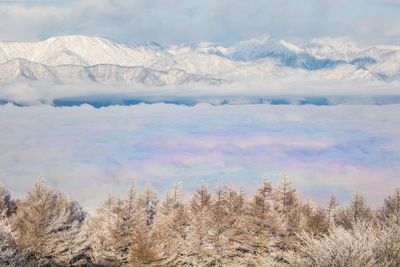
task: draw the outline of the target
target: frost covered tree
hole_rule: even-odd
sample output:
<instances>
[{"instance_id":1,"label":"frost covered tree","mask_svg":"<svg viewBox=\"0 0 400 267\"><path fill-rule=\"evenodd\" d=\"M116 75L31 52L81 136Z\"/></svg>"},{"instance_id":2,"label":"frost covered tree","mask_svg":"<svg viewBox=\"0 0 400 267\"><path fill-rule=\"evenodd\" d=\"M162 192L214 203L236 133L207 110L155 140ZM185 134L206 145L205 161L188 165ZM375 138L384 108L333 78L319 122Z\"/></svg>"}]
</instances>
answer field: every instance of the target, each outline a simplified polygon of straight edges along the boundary
<instances>
[{"instance_id":1,"label":"frost covered tree","mask_svg":"<svg viewBox=\"0 0 400 267\"><path fill-rule=\"evenodd\" d=\"M110 195L108 197L99 207L93 217L90 219L89 224L90 239L92 248L92 254L95 262L99 264L114 266L119 266L128 262L129 254L129 248L131 244L131 239L134 231L137 226L138 212L138 194L135 188L132 187L129 191L127 197L124 199L118 199Z\"/></svg>"},{"instance_id":2,"label":"frost covered tree","mask_svg":"<svg viewBox=\"0 0 400 267\"><path fill-rule=\"evenodd\" d=\"M128 264L131 266L143 266L155 264L160 261L160 249L162 246L160 239L156 230L153 224L148 225L148 221L145 219L138 221L136 227L133 231L131 237L131 242L129 248L129 257Z\"/></svg>"},{"instance_id":3,"label":"frost covered tree","mask_svg":"<svg viewBox=\"0 0 400 267\"><path fill-rule=\"evenodd\" d=\"M266 217L273 207L273 202L274 198L273 193L272 183L266 180L264 180L262 186L258 188L257 187L256 193L253 200L252 207L255 216L256 216L263 220Z\"/></svg>"},{"instance_id":4,"label":"frost covered tree","mask_svg":"<svg viewBox=\"0 0 400 267\"><path fill-rule=\"evenodd\" d=\"M0 214L5 215L3 216L9 217L16 212L16 202L12 199L10 194L8 190L2 185L0 183Z\"/></svg>"},{"instance_id":5,"label":"frost covered tree","mask_svg":"<svg viewBox=\"0 0 400 267\"><path fill-rule=\"evenodd\" d=\"M370 221L374 220L374 213L368 205L364 197L356 192L349 206L344 208L339 211L336 217L336 223L343 226L347 228L351 228L356 222L363 221Z\"/></svg>"},{"instance_id":6,"label":"frost covered tree","mask_svg":"<svg viewBox=\"0 0 400 267\"><path fill-rule=\"evenodd\" d=\"M160 261L160 248L163 244L160 244L157 230L155 226L155 221L157 216L158 204L159 202L156 191L152 186L147 186L139 196L134 229L130 238L129 253L129 264L132 266L140 266L154 264Z\"/></svg>"},{"instance_id":7,"label":"frost covered tree","mask_svg":"<svg viewBox=\"0 0 400 267\"><path fill-rule=\"evenodd\" d=\"M176 184L173 188L173 189L168 191L165 198L161 203L160 208L159 206L159 211L161 215L167 215L175 211L177 208L182 206L183 204L181 187L180 184Z\"/></svg>"},{"instance_id":8,"label":"frost covered tree","mask_svg":"<svg viewBox=\"0 0 400 267\"><path fill-rule=\"evenodd\" d=\"M197 214L195 213L200 213L208 209L211 204L211 195L205 185L201 185L196 191L193 195L192 200L191 198L190 206L192 213Z\"/></svg>"},{"instance_id":9,"label":"frost covered tree","mask_svg":"<svg viewBox=\"0 0 400 267\"><path fill-rule=\"evenodd\" d=\"M264 180L262 185L257 189L254 197L250 203L250 215L247 219L249 224L251 228L252 236L252 247L254 247L258 250L263 251L267 250L271 237L277 235L282 232L284 228L283 225L284 224L282 219L276 208L279 208L280 203L276 203L277 198L276 197L271 182Z\"/></svg>"},{"instance_id":10,"label":"frost covered tree","mask_svg":"<svg viewBox=\"0 0 400 267\"><path fill-rule=\"evenodd\" d=\"M120 240L119 239L120 232L122 231L122 213L121 209L122 203L110 195L109 195L107 199L103 202L97 210L95 215L90 219L89 226L90 237L92 249L92 254L94 261L98 264L113 266L117 266L122 264L125 257L119 247Z\"/></svg>"},{"instance_id":11,"label":"frost covered tree","mask_svg":"<svg viewBox=\"0 0 400 267\"><path fill-rule=\"evenodd\" d=\"M211 232L209 236L210 244L213 248L214 255L211 264L222 265L230 265L234 262L242 261L242 254L249 254L253 252L249 247L250 235L245 213L247 208L244 193L237 191L232 185L227 187L223 187L218 189L211 207L211 223L210 228ZM239 250L241 252L240 257L238 254Z\"/></svg>"},{"instance_id":12,"label":"frost covered tree","mask_svg":"<svg viewBox=\"0 0 400 267\"><path fill-rule=\"evenodd\" d=\"M378 211L378 216L382 219L388 221L392 221L396 223L396 224L400 226L400 188L396 188L395 192L394 194L387 197L384 202L384 206Z\"/></svg>"},{"instance_id":13,"label":"frost covered tree","mask_svg":"<svg viewBox=\"0 0 400 267\"><path fill-rule=\"evenodd\" d=\"M154 188L148 186L141 191L132 188L124 198L108 197L86 223L86 214L77 203L39 181L25 198L14 201L4 187L0 187L0 266L107 266L300 266L377 266L394 267L400 266L400 227L399 223L400 197L399 189L385 199L384 206L374 211L360 194L356 194L348 205L337 210L337 200L332 197L326 209L301 200L289 180L285 177L276 190L269 181L264 181L253 196L249 198L242 191L230 186L221 186L214 193L210 193L206 186L199 187L191 198L185 199L178 185L173 187L160 202Z\"/></svg>"},{"instance_id":14,"label":"frost covered tree","mask_svg":"<svg viewBox=\"0 0 400 267\"><path fill-rule=\"evenodd\" d=\"M189 220L189 225L185 226L186 232L185 243L187 247L184 251L186 263L190 263L196 266L230 266L243 260L245 254L251 254L252 251L248 245L250 231L248 231L246 216L246 200L243 193L238 191L232 187L221 187L217 189L214 198L205 186L201 186L197 190L190 201Z\"/></svg>"},{"instance_id":15,"label":"frost covered tree","mask_svg":"<svg viewBox=\"0 0 400 267\"><path fill-rule=\"evenodd\" d=\"M191 243L188 237L190 229L190 216L187 207L183 205L179 205L167 214L160 214L156 220L155 225L155 231L157 231L157 237L159 238L160 250L159 258L162 264L169 266L184 266L191 263L191 256L193 252L190 247Z\"/></svg>"},{"instance_id":16,"label":"frost covered tree","mask_svg":"<svg viewBox=\"0 0 400 267\"><path fill-rule=\"evenodd\" d=\"M296 230L300 223L300 212L301 204L297 196L296 191L288 177L285 175L282 180L278 188L277 197L280 203L278 207L284 218L286 223L288 232L291 233Z\"/></svg>"},{"instance_id":17,"label":"frost covered tree","mask_svg":"<svg viewBox=\"0 0 400 267\"><path fill-rule=\"evenodd\" d=\"M157 213L157 206L159 201L158 199L156 190L152 187L150 186L146 186L143 191L140 195L138 201L140 211L145 215L146 219L146 224L150 226L151 225L153 224L155 217Z\"/></svg>"},{"instance_id":18,"label":"frost covered tree","mask_svg":"<svg viewBox=\"0 0 400 267\"><path fill-rule=\"evenodd\" d=\"M192 197L191 204L190 221L188 238L189 242L189 247L192 252L189 261L196 266L264 266L267 258L260 252L259 248L254 240L255 236L254 231L250 222L251 214L248 201L243 193L230 186L218 188L213 198L205 186L201 186Z\"/></svg>"},{"instance_id":19,"label":"frost covered tree","mask_svg":"<svg viewBox=\"0 0 400 267\"><path fill-rule=\"evenodd\" d=\"M153 223L157 213L157 204L158 202L157 195L154 189L150 187L146 187L142 193L138 193L133 187L128 193L128 196L124 199L119 199L110 195L100 206L97 210L94 216L90 219L89 226L89 231L91 235L92 253L95 263L110 266L119 266L129 264L134 266L139 265L150 260L152 253L152 243L155 240L153 228Z\"/></svg>"},{"instance_id":20,"label":"frost covered tree","mask_svg":"<svg viewBox=\"0 0 400 267\"><path fill-rule=\"evenodd\" d=\"M19 247L28 253L30 258L37 260L37 265L50 264L69 265L86 259L88 246L86 232L84 227L86 214L77 202L69 200L67 196L57 192L39 180L25 198L17 202L17 213L11 217L11 222L12 230L15 234L15 240Z\"/></svg>"},{"instance_id":21,"label":"frost covered tree","mask_svg":"<svg viewBox=\"0 0 400 267\"><path fill-rule=\"evenodd\" d=\"M190 220L188 209L183 200L183 196L179 183L174 188L167 192L166 196L160 205L154 228L159 238L161 252L159 255L160 262L165 265L177 265L177 266L189 264L188 256L192 252L189 248L187 237L188 235Z\"/></svg>"},{"instance_id":22,"label":"frost covered tree","mask_svg":"<svg viewBox=\"0 0 400 267\"><path fill-rule=\"evenodd\" d=\"M328 204L327 213L327 217L328 225L330 226L332 224L333 218L334 218L336 214L337 208L339 205L335 196L331 196L331 197Z\"/></svg>"},{"instance_id":23,"label":"frost covered tree","mask_svg":"<svg viewBox=\"0 0 400 267\"><path fill-rule=\"evenodd\" d=\"M213 225L213 219L211 211L212 203L212 196L207 187L202 184L194 193L188 204L188 220L189 224L185 230L187 234L185 238L185 245L187 246L184 252L185 257L184 261L193 263L195 265L205 265L209 263L213 260L213 243L211 239L212 238L213 230L211 226Z\"/></svg>"},{"instance_id":24,"label":"frost covered tree","mask_svg":"<svg viewBox=\"0 0 400 267\"><path fill-rule=\"evenodd\" d=\"M311 215L308 219L307 222L307 230L315 234L319 234L327 232L329 225L328 218L324 209L318 208L314 213L313 211Z\"/></svg>"},{"instance_id":25,"label":"frost covered tree","mask_svg":"<svg viewBox=\"0 0 400 267\"><path fill-rule=\"evenodd\" d=\"M300 214L299 223L303 224L300 226L307 229L310 225L311 219L315 212L313 205L308 201L304 203L301 203L300 208Z\"/></svg>"}]
</instances>

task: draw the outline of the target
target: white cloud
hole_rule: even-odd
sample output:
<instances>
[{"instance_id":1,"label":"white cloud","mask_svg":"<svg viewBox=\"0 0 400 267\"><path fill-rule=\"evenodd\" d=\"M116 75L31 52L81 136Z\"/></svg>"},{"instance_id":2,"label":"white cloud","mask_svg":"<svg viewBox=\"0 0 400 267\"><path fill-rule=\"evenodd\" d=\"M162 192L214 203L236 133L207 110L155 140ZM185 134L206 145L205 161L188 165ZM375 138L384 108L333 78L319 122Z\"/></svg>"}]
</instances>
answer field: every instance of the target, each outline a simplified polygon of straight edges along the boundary
<instances>
[{"instance_id":1,"label":"white cloud","mask_svg":"<svg viewBox=\"0 0 400 267\"><path fill-rule=\"evenodd\" d=\"M371 23L371 29L360 33L358 28L363 21L370 21L382 26L381 28L391 27L398 17L392 10L397 5L397 1L388 1L384 4L371 1L327 1L304 0L298 1L290 0L268 1L259 0L245 1L224 0L218 1L209 0L205 1L192 0L186 1L171 0L167 1L161 0L78 0L65 4L56 4L52 1L40 2L9 2L0 4L0 39L13 40L36 40L56 35L75 34L98 35L124 41L152 40L168 44L186 42L196 43L202 41L211 41L225 43L231 43L266 34L276 38L302 41L317 37L330 36L334 37L347 36L357 40L366 41L376 40L390 42L394 41L393 34L375 30Z\"/></svg>"},{"instance_id":2,"label":"white cloud","mask_svg":"<svg viewBox=\"0 0 400 267\"><path fill-rule=\"evenodd\" d=\"M375 4L387 5L393 7L400 7L400 1L398 0L372 0L370 1L377 3Z\"/></svg>"},{"instance_id":3,"label":"white cloud","mask_svg":"<svg viewBox=\"0 0 400 267\"><path fill-rule=\"evenodd\" d=\"M0 4L0 40L23 41L36 40L48 35L57 34L65 34L67 25L64 24L69 16L69 10L50 6L25 6L19 3L20 4L12 4L8 5Z\"/></svg>"},{"instance_id":4,"label":"white cloud","mask_svg":"<svg viewBox=\"0 0 400 267\"><path fill-rule=\"evenodd\" d=\"M232 103L251 103L260 98L293 96L304 97L327 97L334 96L343 97L345 102L351 104L351 96L362 97L364 102L374 103L374 99L378 96L389 98L399 95L400 82L393 82L389 83L374 81L322 80L314 76L293 75L286 78L255 79L216 85L209 85L202 83L195 83L177 86L169 86L155 87L140 85L83 83L63 85L50 84L45 82L17 82L0 85L0 99L24 105L35 105L43 103L51 104L54 100L73 99L80 101L101 99L117 103L123 103L123 100L135 99L140 100L148 100L154 102L164 102L168 100L178 102L183 99L193 103L218 103L223 100L228 100ZM397 98L392 98L395 103Z\"/></svg>"}]
</instances>

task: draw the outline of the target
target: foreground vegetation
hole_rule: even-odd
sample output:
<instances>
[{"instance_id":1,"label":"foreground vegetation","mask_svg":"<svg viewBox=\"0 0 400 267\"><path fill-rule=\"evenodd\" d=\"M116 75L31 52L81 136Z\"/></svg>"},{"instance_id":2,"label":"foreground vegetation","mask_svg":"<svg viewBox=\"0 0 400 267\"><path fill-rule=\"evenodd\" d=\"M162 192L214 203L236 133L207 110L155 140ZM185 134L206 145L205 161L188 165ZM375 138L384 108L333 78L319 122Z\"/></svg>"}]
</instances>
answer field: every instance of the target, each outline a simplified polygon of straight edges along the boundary
<instances>
[{"instance_id":1,"label":"foreground vegetation","mask_svg":"<svg viewBox=\"0 0 400 267\"><path fill-rule=\"evenodd\" d=\"M156 192L151 186L139 191L132 188L124 199L110 196L100 205L95 213L89 216L76 201L70 200L65 194L57 192L41 181L37 182L25 198L14 200L6 189L0 186L0 266L338 266L400 266L400 189L385 199L382 207L375 210L371 209L361 195L356 194L349 205L341 207L333 196L324 208L317 208L299 198L289 180L285 176L281 183L275 187L267 180L260 186L254 196L250 197L232 187L222 187L212 193L203 185L189 197L184 197L177 185L162 200L158 199Z\"/></svg>"}]
</instances>

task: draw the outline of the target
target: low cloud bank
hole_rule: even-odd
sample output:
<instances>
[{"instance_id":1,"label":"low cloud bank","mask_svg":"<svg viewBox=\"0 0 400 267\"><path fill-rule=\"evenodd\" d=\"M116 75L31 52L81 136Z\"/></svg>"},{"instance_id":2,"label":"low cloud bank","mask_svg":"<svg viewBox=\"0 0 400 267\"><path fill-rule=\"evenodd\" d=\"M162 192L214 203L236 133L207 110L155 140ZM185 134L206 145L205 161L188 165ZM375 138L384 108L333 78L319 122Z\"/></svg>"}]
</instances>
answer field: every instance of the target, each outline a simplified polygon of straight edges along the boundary
<instances>
[{"instance_id":1,"label":"low cloud bank","mask_svg":"<svg viewBox=\"0 0 400 267\"><path fill-rule=\"evenodd\" d=\"M325 81L315 78L299 79L295 78L253 80L245 82L233 82L216 85L210 85L202 83L196 83L178 86L149 87L142 85L110 84L99 84L91 83L81 84L59 85L42 82L18 82L0 85L0 103L10 102L20 105L36 105L40 104L71 105L86 103L102 106L117 104L124 105L129 105L141 103L170 103L192 105L200 103L208 103L217 105L224 104L307 104L325 105L346 104L389 104L400 103L400 82L393 82L389 83L381 82L339 81Z\"/></svg>"}]
</instances>

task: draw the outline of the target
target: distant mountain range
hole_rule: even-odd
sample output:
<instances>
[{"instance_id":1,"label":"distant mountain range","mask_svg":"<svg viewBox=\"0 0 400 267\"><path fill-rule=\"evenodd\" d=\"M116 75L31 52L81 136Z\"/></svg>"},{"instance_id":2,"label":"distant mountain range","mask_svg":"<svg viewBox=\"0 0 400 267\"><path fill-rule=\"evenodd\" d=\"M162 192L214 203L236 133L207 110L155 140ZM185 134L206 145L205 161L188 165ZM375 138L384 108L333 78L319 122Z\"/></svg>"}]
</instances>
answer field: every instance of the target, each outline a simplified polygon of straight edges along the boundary
<instances>
[{"instance_id":1,"label":"distant mountain range","mask_svg":"<svg viewBox=\"0 0 400 267\"><path fill-rule=\"evenodd\" d=\"M338 39L321 39L299 46L284 41L267 38L254 39L238 43L232 46L226 47L210 43L202 43L195 45L164 46L154 43L146 43L138 45L125 44L98 37L74 36L60 36L37 42L0 42L0 83L7 84L17 81L47 81L57 84L66 84L86 82L108 84L122 83L127 84L143 84L151 86L178 85L196 82L215 84L251 79L278 78L295 76L316 78L326 80L361 80L373 81L378 80L388 82L400 80L400 46L378 46L360 47L351 42Z\"/></svg>"}]
</instances>

